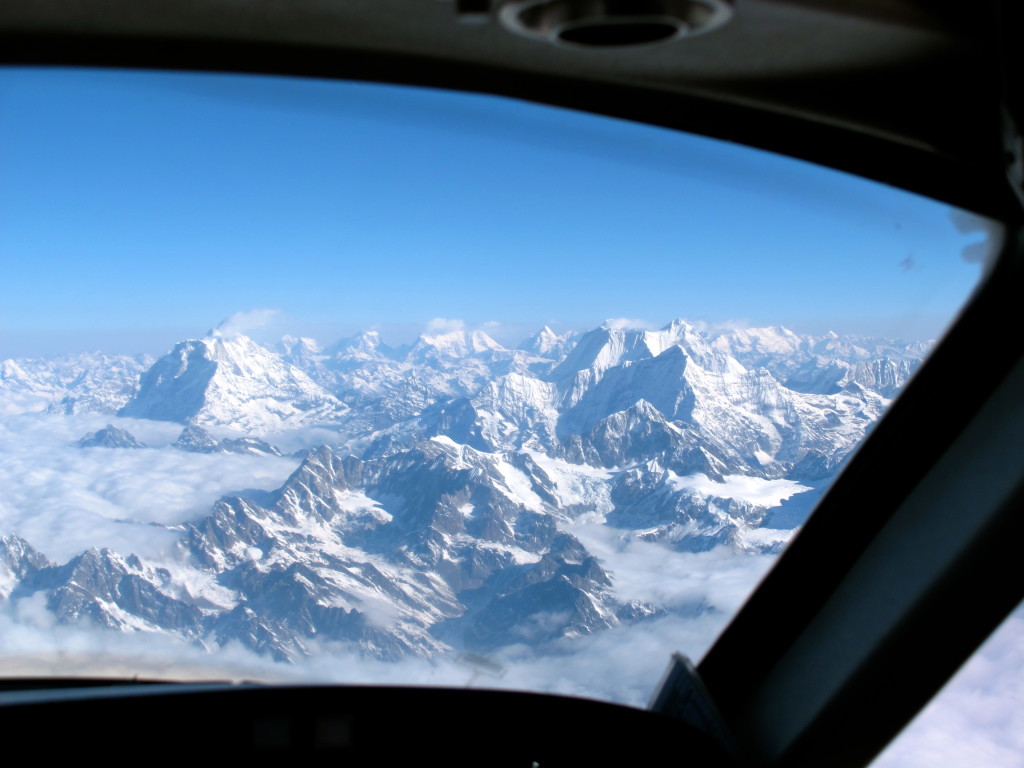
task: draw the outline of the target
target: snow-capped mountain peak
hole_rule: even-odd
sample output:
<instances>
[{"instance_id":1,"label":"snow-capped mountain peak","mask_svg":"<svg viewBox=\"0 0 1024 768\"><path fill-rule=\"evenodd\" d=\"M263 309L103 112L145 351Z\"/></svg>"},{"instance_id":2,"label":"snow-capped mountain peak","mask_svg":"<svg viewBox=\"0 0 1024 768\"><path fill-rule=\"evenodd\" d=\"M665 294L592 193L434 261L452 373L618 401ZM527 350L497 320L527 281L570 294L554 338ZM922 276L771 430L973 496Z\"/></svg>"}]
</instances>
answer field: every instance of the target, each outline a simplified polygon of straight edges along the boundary
<instances>
[{"instance_id":1,"label":"snow-capped mountain peak","mask_svg":"<svg viewBox=\"0 0 1024 768\"><path fill-rule=\"evenodd\" d=\"M227 335L215 330L202 339L181 342L167 355L156 362L141 378L139 393L120 411L120 415L176 422L231 426L250 432L269 432L301 424L330 423L340 418L345 409L339 401L301 370L242 334Z\"/></svg>"},{"instance_id":2,"label":"snow-capped mountain peak","mask_svg":"<svg viewBox=\"0 0 1024 768\"><path fill-rule=\"evenodd\" d=\"M306 337L297 337L285 334L280 340L276 346L279 353L288 361L314 361L322 357L323 351L319 343L314 339Z\"/></svg>"},{"instance_id":3,"label":"snow-capped mountain peak","mask_svg":"<svg viewBox=\"0 0 1024 768\"><path fill-rule=\"evenodd\" d=\"M393 351L384 342L380 333L375 330L367 330L348 338L341 339L328 347L324 353L333 360L342 361L377 359L383 359L389 357Z\"/></svg>"},{"instance_id":4,"label":"snow-capped mountain peak","mask_svg":"<svg viewBox=\"0 0 1024 768\"><path fill-rule=\"evenodd\" d=\"M438 334L424 334L419 337L410 354L410 358L417 359L430 355L441 355L452 358L458 358L490 352L505 352L505 348L483 331L478 330L470 331L459 330Z\"/></svg>"},{"instance_id":5,"label":"snow-capped mountain peak","mask_svg":"<svg viewBox=\"0 0 1024 768\"><path fill-rule=\"evenodd\" d=\"M566 379L587 370L595 381L600 379L607 370L623 364L657 357L672 347L678 347L704 370L720 373L742 374L745 369L738 361L712 347L704 336L691 325L683 320L676 320L660 330L652 330L616 327L605 325L586 333L551 375L552 380Z\"/></svg>"}]
</instances>

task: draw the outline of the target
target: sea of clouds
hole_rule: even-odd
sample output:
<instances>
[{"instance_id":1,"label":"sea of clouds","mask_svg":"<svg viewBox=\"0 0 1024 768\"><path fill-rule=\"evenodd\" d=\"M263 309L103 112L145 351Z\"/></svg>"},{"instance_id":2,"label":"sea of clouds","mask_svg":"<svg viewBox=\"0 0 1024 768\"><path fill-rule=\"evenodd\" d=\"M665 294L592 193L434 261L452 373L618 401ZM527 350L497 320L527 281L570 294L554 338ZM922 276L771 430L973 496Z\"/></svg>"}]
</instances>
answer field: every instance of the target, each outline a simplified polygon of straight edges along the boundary
<instances>
[{"instance_id":1,"label":"sea of clouds","mask_svg":"<svg viewBox=\"0 0 1024 768\"><path fill-rule=\"evenodd\" d=\"M64 562L92 546L161 561L180 536L176 526L205 516L220 497L251 489L272 490L280 486L299 464L299 458L189 453L172 447L182 427L176 424L93 415L60 415L37 413L0 417L0 482L6 490L0 501L0 535L19 535L55 562ZM574 525L572 531L611 573L619 598L656 604L665 614L634 625L558 642L542 650L523 646L508 647L492 659L505 669L500 677L481 676L487 684L590 696L643 705L673 652L680 651L698 659L770 565L771 556L737 554L723 547L706 553L677 553L655 543L623 539L617 531L592 522ZM202 650L174 640L57 625L38 595L0 603L0 651L14 665L32 663L129 667L130 673L199 670L199 676L209 677L209 669L243 670L242 677L368 682L464 685L478 671L449 658L384 664L368 660L344 646L323 647L308 660L289 666L274 664L240 648ZM143 449L79 448L78 439L109 424L125 429L148 446ZM329 435L305 434L280 437L301 443Z\"/></svg>"},{"instance_id":2,"label":"sea of clouds","mask_svg":"<svg viewBox=\"0 0 1024 768\"><path fill-rule=\"evenodd\" d=\"M581 522L570 529L610 572L619 598L649 602L664 610L660 617L554 643L542 649L510 646L491 656L485 670L457 656L384 663L367 659L348 646L327 643L312 647L313 655L294 664L275 663L240 647L205 648L169 637L56 624L41 594L0 602L0 676L32 674L99 674L181 679L259 679L272 681L477 686L535 690L597 698L644 707L675 651L698 661L772 564L774 556L735 552L723 546L704 553L679 553L655 543L624 539L617 531L594 522ZM181 425L92 415L63 416L36 413L0 417L0 485L0 535L18 534L53 560L62 562L93 546L160 560L177 539L176 525L205 516L219 497L250 489L273 490L298 467L299 458L186 453L172 447ZM881 768L1024 765L1024 609L1017 611L875 764ZM125 429L150 447L143 449L78 448L77 440L109 423ZM294 434L279 439L299 446L330 435Z\"/></svg>"},{"instance_id":3,"label":"sea of clouds","mask_svg":"<svg viewBox=\"0 0 1024 768\"><path fill-rule=\"evenodd\" d=\"M271 490L280 486L300 463L298 458L286 457L190 453L171 447L181 431L181 425L90 414L71 416L31 413L0 418L0 488L0 535L17 534L53 560L64 561L91 547L107 547L124 554L135 553L143 557L155 557L178 538L169 527L205 516L220 497L249 489ZM142 449L79 448L76 442L86 434L103 428L108 422L126 430L149 447Z\"/></svg>"}]
</instances>

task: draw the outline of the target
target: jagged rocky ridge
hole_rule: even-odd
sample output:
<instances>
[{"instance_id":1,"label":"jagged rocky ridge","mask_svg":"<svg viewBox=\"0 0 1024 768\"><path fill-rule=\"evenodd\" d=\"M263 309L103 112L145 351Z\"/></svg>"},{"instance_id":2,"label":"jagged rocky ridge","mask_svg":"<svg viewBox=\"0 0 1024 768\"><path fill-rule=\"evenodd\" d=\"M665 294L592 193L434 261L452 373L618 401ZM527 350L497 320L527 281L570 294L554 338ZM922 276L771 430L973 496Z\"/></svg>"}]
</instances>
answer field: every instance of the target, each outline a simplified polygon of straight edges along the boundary
<instances>
[{"instance_id":1,"label":"jagged rocky ridge","mask_svg":"<svg viewBox=\"0 0 1024 768\"><path fill-rule=\"evenodd\" d=\"M805 338L779 328L706 334L679 320L657 332L606 327L561 337L547 329L510 351L478 331L424 336L408 348L390 348L371 332L324 349L311 340L287 338L273 351L240 336L212 332L206 339L183 342L147 370L119 414L185 424L175 449L280 455L268 441L279 430L307 426L331 428L337 440L307 453L290 479L277 491L222 498L207 516L179 528L175 554L158 564L106 550L88 551L62 565L52 563L22 540L8 537L0 545L0 581L10 599L41 593L60 621L170 634L209 647L235 642L284 661L337 644L382 659L436 655L455 648L486 652L518 644L537 646L660 615L665 607L617 598L614 573L609 573L571 532L580 516L615 529L619 535L695 553L722 545L749 551L776 551L810 506L805 502L827 483L916 366L924 346L829 337ZM111 424L87 443L130 448L135 440ZM235 431L238 437L214 439L203 426Z\"/></svg>"},{"instance_id":2,"label":"jagged rocky ridge","mask_svg":"<svg viewBox=\"0 0 1024 768\"><path fill-rule=\"evenodd\" d=\"M311 452L280 490L258 497L227 497L218 502L209 516L183 527L174 561L157 566L107 550L90 550L62 565L52 564L21 539L10 537L0 542L0 565L6 566L7 593L14 598L44 591L47 606L61 621L98 623L109 628L168 632L186 639L211 643L239 642L283 661L334 642L383 659L434 655L453 647L486 651L514 643L540 644L557 638L576 636L659 613L656 607L615 598L609 575L572 535L558 528L559 513L544 471L525 454L516 459L522 470L498 457L440 439L425 442L417 449L368 460L340 456L326 447Z\"/></svg>"},{"instance_id":3,"label":"jagged rocky ridge","mask_svg":"<svg viewBox=\"0 0 1024 768\"><path fill-rule=\"evenodd\" d=\"M281 456L282 452L274 446L264 441L254 437L224 438L217 440L201 427L191 424L183 429L174 445L178 449L195 453L228 453Z\"/></svg>"},{"instance_id":4,"label":"jagged rocky ridge","mask_svg":"<svg viewBox=\"0 0 1024 768\"><path fill-rule=\"evenodd\" d=\"M149 355L110 355L99 353L87 353L78 355L46 359L9 359L0 361L0 413L15 413L45 410L51 413L74 414L98 412L113 414L130 400L137 390L140 376L155 362Z\"/></svg>"},{"instance_id":5,"label":"jagged rocky ridge","mask_svg":"<svg viewBox=\"0 0 1024 768\"><path fill-rule=\"evenodd\" d=\"M110 448L122 448L137 449L146 448L145 444L140 442L127 431L108 424L106 427L94 433L90 433L82 437L77 443L78 447L85 448L99 447Z\"/></svg>"}]
</instances>

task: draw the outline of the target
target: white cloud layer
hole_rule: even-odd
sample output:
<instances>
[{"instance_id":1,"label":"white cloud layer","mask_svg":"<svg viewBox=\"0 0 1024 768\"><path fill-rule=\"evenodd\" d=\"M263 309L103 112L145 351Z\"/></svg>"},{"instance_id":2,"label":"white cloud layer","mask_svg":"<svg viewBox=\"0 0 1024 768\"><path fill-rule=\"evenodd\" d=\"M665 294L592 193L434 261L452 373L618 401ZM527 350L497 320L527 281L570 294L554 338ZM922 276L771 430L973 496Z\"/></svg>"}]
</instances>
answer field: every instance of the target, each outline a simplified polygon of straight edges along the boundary
<instances>
[{"instance_id":1,"label":"white cloud layer","mask_svg":"<svg viewBox=\"0 0 1024 768\"><path fill-rule=\"evenodd\" d=\"M265 308L246 311L241 311L228 316L218 325L216 330L223 336L233 336L246 333L263 327L269 324L280 314L280 310Z\"/></svg>"},{"instance_id":2,"label":"white cloud layer","mask_svg":"<svg viewBox=\"0 0 1024 768\"><path fill-rule=\"evenodd\" d=\"M0 534L18 534L50 558L63 561L90 547L109 547L124 554L156 555L178 538L176 533L162 528L206 515L219 497L246 489L270 490L279 487L298 465L298 459L282 457L189 453L170 447L182 429L181 425L97 415L66 416L31 414L0 419L0 486L5 490L0 500ZM84 435L102 428L107 422L123 428L151 447L146 449L77 448L76 441Z\"/></svg>"},{"instance_id":3,"label":"white cloud layer","mask_svg":"<svg viewBox=\"0 0 1024 768\"><path fill-rule=\"evenodd\" d=\"M616 318L609 318L605 319L603 325L609 329L618 330L634 329L645 330L657 330L659 326L644 319L620 317Z\"/></svg>"},{"instance_id":4,"label":"white cloud layer","mask_svg":"<svg viewBox=\"0 0 1024 768\"><path fill-rule=\"evenodd\" d=\"M272 682L307 682L390 685L467 686L475 670L459 663L457 653L431 660L412 658L396 662L383 662L360 656L357 650L341 643L307 643L313 655L294 664L276 663L234 644L208 651L172 637L145 632L124 633L98 627L58 625L43 604L45 596L41 593L0 604L0 676L25 675L100 675L170 679L254 679ZM510 647L488 658L505 669L502 677L480 675L474 687L527 690L583 696L644 707L654 690L673 652L707 642L719 632L728 617L715 613L692 617L672 615L557 643L547 656L523 646Z\"/></svg>"},{"instance_id":5,"label":"white cloud layer","mask_svg":"<svg viewBox=\"0 0 1024 768\"><path fill-rule=\"evenodd\" d=\"M462 319L436 317L427 322L425 333L430 334L442 334L455 332L465 330L466 324Z\"/></svg>"},{"instance_id":6,"label":"white cloud layer","mask_svg":"<svg viewBox=\"0 0 1024 768\"><path fill-rule=\"evenodd\" d=\"M621 538L621 532L603 525L591 523L567 527L612 575L616 593L621 599L647 601L671 609L684 609L703 604L731 618L776 559L770 555L737 553L725 546L698 553L680 553L658 543ZM713 636L702 642L675 648L697 659L709 648Z\"/></svg>"}]
</instances>

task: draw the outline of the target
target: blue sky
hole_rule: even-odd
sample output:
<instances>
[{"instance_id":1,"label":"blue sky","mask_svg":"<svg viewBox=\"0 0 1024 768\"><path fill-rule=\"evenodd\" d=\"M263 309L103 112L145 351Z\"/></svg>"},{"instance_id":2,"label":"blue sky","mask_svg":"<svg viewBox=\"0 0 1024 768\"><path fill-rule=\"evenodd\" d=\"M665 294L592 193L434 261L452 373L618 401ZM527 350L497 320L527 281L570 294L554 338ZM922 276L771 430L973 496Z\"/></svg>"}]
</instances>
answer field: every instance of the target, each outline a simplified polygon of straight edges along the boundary
<instances>
[{"instance_id":1,"label":"blue sky","mask_svg":"<svg viewBox=\"0 0 1024 768\"><path fill-rule=\"evenodd\" d=\"M306 333L324 341L374 326L395 342L407 341L436 317L455 318L512 343L546 323L556 328L592 327L613 316L663 324L676 317L911 337L935 335L980 275L978 266L960 257L972 237L957 231L946 206L795 161L655 128L496 98L377 85L184 74L12 69L0 72L0 245L4 276L0 291L0 358L91 349L161 352L180 337L200 335L232 312L277 309L274 322L259 333Z\"/></svg>"}]
</instances>

